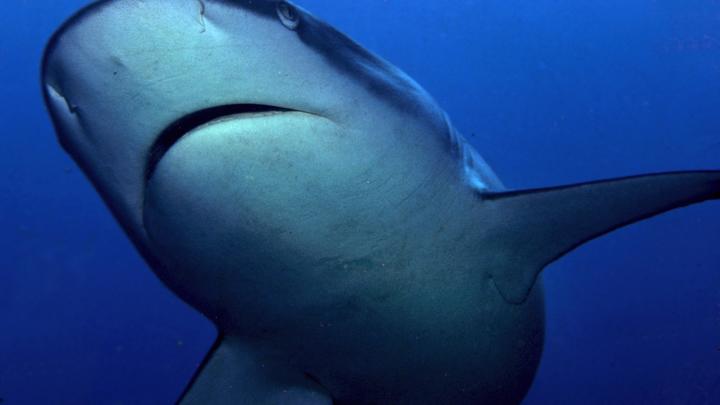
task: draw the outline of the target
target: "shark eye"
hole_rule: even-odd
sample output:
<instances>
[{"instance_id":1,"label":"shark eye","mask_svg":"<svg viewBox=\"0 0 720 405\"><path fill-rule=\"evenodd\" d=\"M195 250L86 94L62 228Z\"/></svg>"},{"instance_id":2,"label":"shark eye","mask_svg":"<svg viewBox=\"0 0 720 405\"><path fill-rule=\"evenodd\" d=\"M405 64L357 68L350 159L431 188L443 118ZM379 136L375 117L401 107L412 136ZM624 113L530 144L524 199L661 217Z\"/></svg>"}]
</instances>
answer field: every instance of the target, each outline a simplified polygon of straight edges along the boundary
<instances>
[{"instance_id":1,"label":"shark eye","mask_svg":"<svg viewBox=\"0 0 720 405\"><path fill-rule=\"evenodd\" d=\"M283 1L282 1L277 4L277 13L280 20L285 27L291 30L296 29L300 22L299 14L295 8L291 5Z\"/></svg>"}]
</instances>

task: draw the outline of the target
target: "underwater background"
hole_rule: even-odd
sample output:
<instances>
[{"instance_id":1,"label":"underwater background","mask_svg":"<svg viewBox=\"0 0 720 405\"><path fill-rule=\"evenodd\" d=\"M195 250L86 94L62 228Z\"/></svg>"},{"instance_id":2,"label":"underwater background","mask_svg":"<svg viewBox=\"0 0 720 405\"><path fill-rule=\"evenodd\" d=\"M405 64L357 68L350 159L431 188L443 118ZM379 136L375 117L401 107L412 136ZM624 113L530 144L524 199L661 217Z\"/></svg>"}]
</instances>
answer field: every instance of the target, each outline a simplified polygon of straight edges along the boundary
<instances>
[{"instance_id":1,"label":"underwater background","mask_svg":"<svg viewBox=\"0 0 720 405\"><path fill-rule=\"evenodd\" d=\"M529 188L649 172L688 169L720 169L720 0L361 0L297 0L303 6L409 73L437 99L509 188ZM171 404L178 396L215 337L212 325L165 289L144 264L78 168L59 147L42 103L39 85L39 65L43 46L55 28L87 1L75 0L4 0L0 21L0 397L2 404ZM592 242L551 265L544 274L547 304L547 336L543 360L525 404L720 404L720 203L712 202L672 212L621 230Z\"/></svg>"}]
</instances>

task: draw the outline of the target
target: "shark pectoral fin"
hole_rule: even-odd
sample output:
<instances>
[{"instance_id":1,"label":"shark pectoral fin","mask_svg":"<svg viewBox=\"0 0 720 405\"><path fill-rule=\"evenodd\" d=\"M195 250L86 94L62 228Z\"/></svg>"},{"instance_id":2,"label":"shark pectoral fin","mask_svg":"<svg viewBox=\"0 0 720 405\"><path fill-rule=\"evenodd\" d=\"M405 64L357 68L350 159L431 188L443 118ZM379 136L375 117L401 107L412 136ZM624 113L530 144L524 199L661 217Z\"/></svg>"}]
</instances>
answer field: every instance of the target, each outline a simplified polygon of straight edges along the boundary
<instances>
[{"instance_id":1,"label":"shark pectoral fin","mask_svg":"<svg viewBox=\"0 0 720 405\"><path fill-rule=\"evenodd\" d=\"M537 278L544 267L584 243L616 229L670 210L707 200L720 198L720 171L676 172L615 179L544 189L487 194L482 197L503 221L495 225L497 231L492 237L503 241L503 246L498 249L493 279L504 300L518 305L526 300Z\"/></svg>"},{"instance_id":2,"label":"shark pectoral fin","mask_svg":"<svg viewBox=\"0 0 720 405\"><path fill-rule=\"evenodd\" d=\"M177 403L181 405L203 405L207 404L222 405L290 404L311 405L332 405L332 399L318 383L306 374L295 370L271 357L260 354L238 340L220 336L213 346L181 397Z\"/></svg>"}]
</instances>

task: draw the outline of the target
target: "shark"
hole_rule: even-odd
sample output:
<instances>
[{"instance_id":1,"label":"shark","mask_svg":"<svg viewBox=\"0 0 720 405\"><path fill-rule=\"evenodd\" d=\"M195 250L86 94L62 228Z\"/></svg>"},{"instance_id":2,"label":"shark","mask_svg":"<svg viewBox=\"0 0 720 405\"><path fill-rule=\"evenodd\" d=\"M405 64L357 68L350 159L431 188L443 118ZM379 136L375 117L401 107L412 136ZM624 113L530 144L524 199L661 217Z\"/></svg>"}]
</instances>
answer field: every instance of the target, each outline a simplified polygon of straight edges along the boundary
<instances>
[{"instance_id":1,"label":"shark","mask_svg":"<svg viewBox=\"0 0 720 405\"><path fill-rule=\"evenodd\" d=\"M541 357L545 332L542 269L586 242L618 228L687 205L720 198L720 172L712 170L658 173L528 190L507 189L477 151L456 129L431 96L406 74L295 4L279 0L107 0L91 3L64 23L49 40L42 63L42 92L60 143L79 165L151 269L170 290L217 325L218 338L177 402L184 404L350 404L521 403L531 385Z\"/></svg>"}]
</instances>

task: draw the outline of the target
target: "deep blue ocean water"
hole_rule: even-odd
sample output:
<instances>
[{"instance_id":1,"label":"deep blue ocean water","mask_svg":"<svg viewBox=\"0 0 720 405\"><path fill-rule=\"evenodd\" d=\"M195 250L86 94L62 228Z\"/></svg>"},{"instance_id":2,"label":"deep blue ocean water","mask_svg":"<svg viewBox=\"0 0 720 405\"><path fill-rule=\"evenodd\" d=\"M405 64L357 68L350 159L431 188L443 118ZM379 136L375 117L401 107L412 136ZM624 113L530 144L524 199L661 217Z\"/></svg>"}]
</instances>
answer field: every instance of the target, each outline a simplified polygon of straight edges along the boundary
<instances>
[{"instance_id":1,"label":"deep blue ocean water","mask_svg":"<svg viewBox=\"0 0 720 405\"><path fill-rule=\"evenodd\" d=\"M607 0L603 1L513 0L298 0L304 6L409 73L434 95L510 188L551 185L646 172L720 167L720 0ZM6 0L0 19L0 124L0 396L5 404L168 404L174 401L214 338L213 326L167 291L146 267L85 178L58 145L41 101L38 68L44 43L56 27L86 1ZM525 404L720 404L720 203L713 202L673 212L616 232L582 247L546 269L547 335L544 359Z\"/></svg>"}]
</instances>

